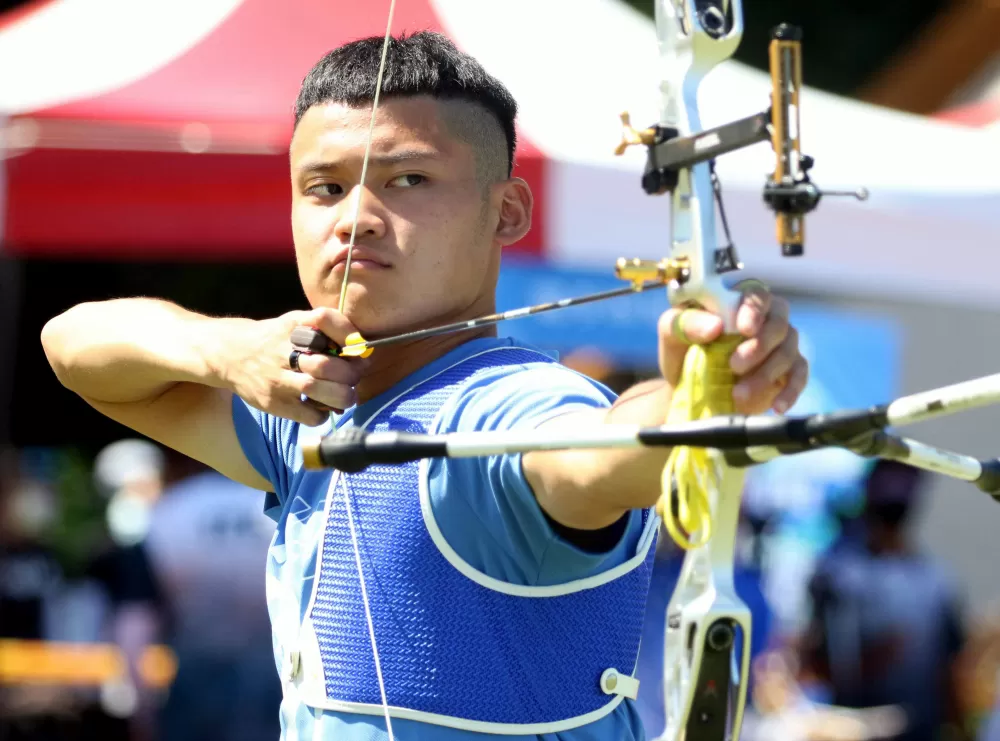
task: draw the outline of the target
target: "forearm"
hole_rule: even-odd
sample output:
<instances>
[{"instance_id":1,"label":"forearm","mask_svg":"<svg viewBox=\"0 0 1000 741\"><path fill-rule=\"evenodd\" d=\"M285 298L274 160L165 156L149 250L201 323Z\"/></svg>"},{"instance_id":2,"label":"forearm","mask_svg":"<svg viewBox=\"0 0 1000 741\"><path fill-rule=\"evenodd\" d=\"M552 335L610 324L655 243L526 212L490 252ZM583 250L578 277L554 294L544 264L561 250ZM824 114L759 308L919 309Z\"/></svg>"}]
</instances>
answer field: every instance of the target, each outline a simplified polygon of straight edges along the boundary
<instances>
[{"instance_id":1,"label":"forearm","mask_svg":"<svg viewBox=\"0 0 1000 741\"><path fill-rule=\"evenodd\" d=\"M219 387L225 385L213 357L213 336L225 330L220 324L247 320L211 319L162 300L139 298L80 304L49 321L43 329L41 339L45 353L57 377L63 385L85 398L97 401L118 403L139 401L156 397L178 383L190 382Z\"/></svg>"},{"instance_id":2,"label":"forearm","mask_svg":"<svg viewBox=\"0 0 1000 741\"><path fill-rule=\"evenodd\" d=\"M524 470L542 507L557 520L570 527L599 528L614 522L625 510L652 507L660 496L662 471L671 449L640 447L625 449L581 450L530 453L524 456ZM664 424L671 397L671 387L661 379L638 384L624 393L611 408L566 415L546 424L544 429L577 431L608 424L651 426Z\"/></svg>"}]
</instances>

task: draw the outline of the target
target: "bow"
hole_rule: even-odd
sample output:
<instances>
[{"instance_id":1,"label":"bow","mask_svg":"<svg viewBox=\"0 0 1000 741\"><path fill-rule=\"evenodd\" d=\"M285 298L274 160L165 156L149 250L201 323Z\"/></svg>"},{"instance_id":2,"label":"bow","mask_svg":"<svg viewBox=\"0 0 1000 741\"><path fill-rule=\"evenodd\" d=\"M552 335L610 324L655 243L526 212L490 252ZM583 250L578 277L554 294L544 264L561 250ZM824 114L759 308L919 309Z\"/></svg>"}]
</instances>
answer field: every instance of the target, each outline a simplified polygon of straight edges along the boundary
<instances>
[{"instance_id":1,"label":"bow","mask_svg":"<svg viewBox=\"0 0 1000 741\"><path fill-rule=\"evenodd\" d=\"M770 130L777 159L764 193L795 193L804 186L796 119L800 78L798 37L790 26L777 29L771 50L772 102L771 111L705 132L701 123L697 96L702 80L715 66L731 57L741 40L743 26L741 0L712 4L687 0L657 0L656 23L663 74L659 124L639 132L632 128L627 114L622 114L623 138L617 153L634 144L646 147L648 156L641 184L646 193L671 195L671 261L687 268L685 279L671 283L668 294L672 306L695 305L723 317L723 335L712 348L690 348L680 386L675 391L669 422L732 413L733 376L729 369L729 357L739 340L734 324L741 294L723 280L742 267L728 233L719 182L714 171L714 156L766 139ZM686 551L678 582L667 608L664 642L663 682L665 725L659 739L735 739L739 737L749 677L751 614L734 587L734 551L746 469L728 465L721 450L674 447L663 477L663 491L657 508L675 542ZM778 213L778 237L785 255L801 255L804 238L801 216L816 203L789 197L769 200ZM635 260L618 263L617 274L633 279L662 266ZM717 203L727 243L720 247L716 227ZM691 502L685 494L693 488L699 496Z\"/></svg>"}]
</instances>

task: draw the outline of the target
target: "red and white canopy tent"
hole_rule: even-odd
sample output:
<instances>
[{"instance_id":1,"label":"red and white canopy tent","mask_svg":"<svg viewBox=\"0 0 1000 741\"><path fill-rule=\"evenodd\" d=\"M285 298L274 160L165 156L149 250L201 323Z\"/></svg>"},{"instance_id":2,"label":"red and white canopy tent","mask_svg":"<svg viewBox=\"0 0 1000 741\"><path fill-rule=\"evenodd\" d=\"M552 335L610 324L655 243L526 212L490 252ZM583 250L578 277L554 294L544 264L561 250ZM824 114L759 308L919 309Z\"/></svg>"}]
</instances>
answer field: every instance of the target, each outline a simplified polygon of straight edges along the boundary
<instances>
[{"instance_id":1,"label":"red and white canopy tent","mask_svg":"<svg viewBox=\"0 0 1000 741\"><path fill-rule=\"evenodd\" d=\"M185 259L259 259L289 256L287 147L294 98L305 71L327 50L350 39L383 33L389 0L50 0L32 5L0 27L0 68L10 71L0 83L0 115L7 115L5 251L17 255L170 256ZM731 224L744 259L758 275L808 289L925 295L947 274L952 292L966 300L997 302L1000 296L994 282L1000 271L1000 133L887 111L809 89L803 96L803 145L817 160L813 178L827 189L866 185L873 194L867 203L826 198L810 221L806 259L781 261L773 242L773 220L761 201L760 187L773 162L766 144L725 156L718 163ZM615 159L619 111L630 109L636 122L656 120L659 77L657 46L652 22L615 0L397 0L394 31L432 29L445 32L508 85L521 105L518 173L530 182L536 194L535 228L519 248L558 263L607 266L619 255L661 256L667 246L667 200L645 196L637 186L644 156L637 150ZM708 127L762 110L768 106L769 80L762 73L731 61L709 76L701 95L703 121Z\"/></svg>"},{"instance_id":2,"label":"red and white canopy tent","mask_svg":"<svg viewBox=\"0 0 1000 741\"><path fill-rule=\"evenodd\" d=\"M6 249L16 255L52 255L254 259L290 256L288 150L295 96L305 72L329 49L357 37L383 33L388 4L305 0L187 0L163 2L136 0L54 0L35 4L0 28L0 67L17 73L0 84L0 109L12 117L8 125ZM441 20L425 0L399 2L395 28L442 30ZM541 157L527 139L520 152L522 174L537 183Z\"/></svg>"}]
</instances>

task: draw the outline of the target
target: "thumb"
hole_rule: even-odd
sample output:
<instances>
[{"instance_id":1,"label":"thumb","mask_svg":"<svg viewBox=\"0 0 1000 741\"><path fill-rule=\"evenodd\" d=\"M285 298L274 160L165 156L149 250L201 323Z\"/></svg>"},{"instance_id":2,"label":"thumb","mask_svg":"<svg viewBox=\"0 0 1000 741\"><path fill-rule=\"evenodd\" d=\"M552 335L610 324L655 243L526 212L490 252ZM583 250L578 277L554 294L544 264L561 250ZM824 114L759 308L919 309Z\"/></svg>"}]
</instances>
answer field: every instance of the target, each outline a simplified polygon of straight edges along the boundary
<instances>
[{"instance_id":1,"label":"thumb","mask_svg":"<svg viewBox=\"0 0 1000 741\"><path fill-rule=\"evenodd\" d=\"M664 378L673 386L679 382L685 356L690 344L707 344L718 338L722 334L723 324L721 318L705 311L693 309L672 308L661 315L658 325L659 345L659 366Z\"/></svg>"}]
</instances>

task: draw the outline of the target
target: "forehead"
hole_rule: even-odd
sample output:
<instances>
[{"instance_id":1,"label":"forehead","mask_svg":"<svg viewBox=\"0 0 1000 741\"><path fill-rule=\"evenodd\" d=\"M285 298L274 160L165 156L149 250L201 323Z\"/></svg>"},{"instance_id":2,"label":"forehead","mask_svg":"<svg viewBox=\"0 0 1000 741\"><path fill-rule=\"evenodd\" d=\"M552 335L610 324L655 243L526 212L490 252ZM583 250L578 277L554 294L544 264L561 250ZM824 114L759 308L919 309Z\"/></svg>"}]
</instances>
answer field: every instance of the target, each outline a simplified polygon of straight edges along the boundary
<instances>
[{"instance_id":1,"label":"forehead","mask_svg":"<svg viewBox=\"0 0 1000 741\"><path fill-rule=\"evenodd\" d=\"M380 100L372 134L372 153L388 154L395 150L414 149L423 150L436 157L451 159L471 156L470 148L450 134L446 126L441 103L428 96ZM371 119L371 105L353 107L340 103L329 103L313 106L302 116L291 141L290 152L292 168L308 160L340 161L363 156L368 138Z\"/></svg>"}]
</instances>

